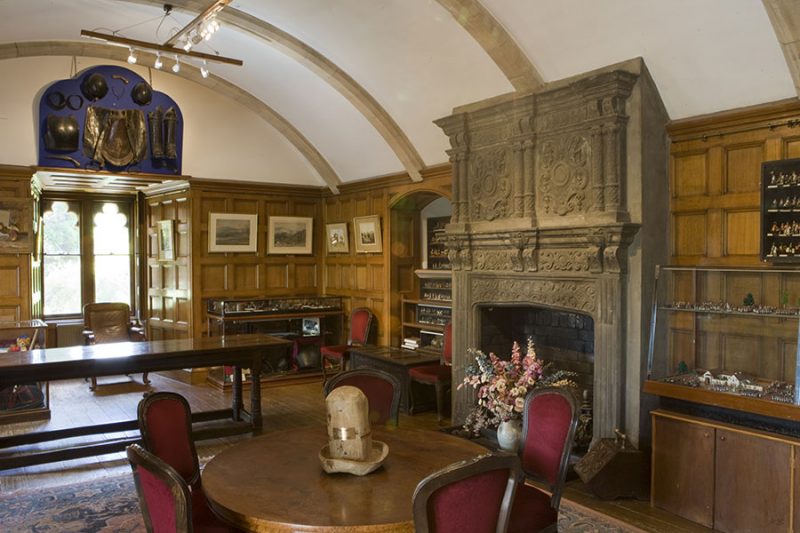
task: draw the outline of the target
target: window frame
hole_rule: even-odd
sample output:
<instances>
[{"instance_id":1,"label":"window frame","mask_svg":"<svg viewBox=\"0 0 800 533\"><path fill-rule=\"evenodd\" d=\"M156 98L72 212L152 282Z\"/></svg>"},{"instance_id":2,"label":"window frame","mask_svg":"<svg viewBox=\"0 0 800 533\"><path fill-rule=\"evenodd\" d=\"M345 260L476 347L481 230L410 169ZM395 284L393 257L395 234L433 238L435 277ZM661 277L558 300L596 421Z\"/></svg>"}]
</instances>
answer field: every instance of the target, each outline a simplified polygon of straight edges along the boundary
<instances>
[{"instance_id":1,"label":"window frame","mask_svg":"<svg viewBox=\"0 0 800 533\"><path fill-rule=\"evenodd\" d=\"M129 260L130 274L130 305L132 314L136 317L139 305L136 288L139 277L136 267L136 258L137 254L136 241L138 219L137 200L136 196L127 194L80 193L44 191L40 200L42 217L52 202L63 201L78 206L81 267L81 311L76 313L49 314L44 302L47 289L44 279L46 266L46 254L41 249L42 302L43 318L51 320L62 320L82 318L82 309L84 305L95 302L95 271L93 230L94 226L94 215L102 211L98 209L103 203L110 202L117 204L120 212L128 217ZM42 231L46 232L46 225L42 224Z\"/></svg>"}]
</instances>

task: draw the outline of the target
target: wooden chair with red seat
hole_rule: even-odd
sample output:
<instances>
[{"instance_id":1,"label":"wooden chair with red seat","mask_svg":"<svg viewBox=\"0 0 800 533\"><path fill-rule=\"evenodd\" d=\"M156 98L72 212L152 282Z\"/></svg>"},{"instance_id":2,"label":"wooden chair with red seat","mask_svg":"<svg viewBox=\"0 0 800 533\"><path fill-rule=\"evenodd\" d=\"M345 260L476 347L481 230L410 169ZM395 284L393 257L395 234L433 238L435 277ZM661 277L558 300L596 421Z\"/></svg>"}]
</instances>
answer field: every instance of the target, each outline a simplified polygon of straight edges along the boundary
<instances>
[{"instance_id":1,"label":"wooden chair with red seat","mask_svg":"<svg viewBox=\"0 0 800 533\"><path fill-rule=\"evenodd\" d=\"M192 434L191 409L186 399L177 393L167 392L156 392L146 395L139 403L137 413L138 423L142 438L142 444L145 449L166 463L178 474L189 489L193 520L208 527L214 524L221 524L210 509L201 485L201 475L198 457Z\"/></svg>"},{"instance_id":2,"label":"wooden chair with red seat","mask_svg":"<svg viewBox=\"0 0 800 533\"><path fill-rule=\"evenodd\" d=\"M448 323L444 328L443 339L443 346L441 360L439 364L427 365L409 368L409 376L412 382L416 382L426 385L433 385L435 388L438 422L443 420L444 407L447 401L447 393L450 389L452 380L452 324ZM415 410L415 403L414 399L413 388L409 387L409 392L411 403L411 413L413 414Z\"/></svg>"},{"instance_id":3,"label":"wooden chair with red seat","mask_svg":"<svg viewBox=\"0 0 800 533\"><path fill-rule=\"evenodd\" d=\"M401 385L395 376L379 370L365 368L350 370L338 374L324 383L324 393L326 397L335 388L346 385L357 387L364 393L368 400L369 408L369 418L372 426L389 424L397 427L399 422L399 411L401 395Z\"/></svg>"},{"instance_id":4,"label":"wooden chair with red seat","mask_svg":"<svg viewBox=\"0 0 800 533\"><path fill-rule=\"evenodd\" d=\"M82 333L84 337L84 343L87 345L118 342L138 342L146 340L143 329L131 321L131 313L129 305L125 303L92 303L84 305L83 309L84 327ZM95 391L97 387L97 378L92 375L90 390ZM149 385L148 372L143 372L143 382Z\"/></svg>"},{"instance_id":5,"label":"wooden chair with red seat","mask_svg":"<svg viewBox=\"0 0 800 533\"><path fill-rule=\"evenodd\" d=\"M438 532L442 533L479 532L486 533L490 532L505 533L510 507L521 476L519 458L513 455L485 455L452 464L422 480L418 485L413 496L413 514L416 533Z\"/></svg>"},{"instance_id":6,"label":"wooden chair with red seat","mask_svg":"<svg viewBox=\"0 0 800 533\"><path fill-rule=\"evenodd\" d=\"M326 365L326 360L334 361L339 364L340 371L344 370L349 358L350 349L354 346L363 345L368 343L373 320L373 313L367 308L363 307L359 307L352 310L350 320L350 328L348 338L345 345L332 345L322 346L320 350L323 375L323 379L327 382Z\"/></svg>"},{"instance_id":7,"label":"wooden chair with red seat","mask_svg":"<svg viewBox=\"0 0 800 533\"><path fill-rule=\"evenodd\" d=\"M125 450L133 472L138 497L146 528L149 533L173 532L184 533L231 533L239 531L218 521L215 517L199 516L193 503L191 491L182 476L167 463L138 445L134 444Z\"/></svg>"},{"instance_id":8,"label":"wooden chair with red seat","mask_svg":"<svg viewBox=\"0 0 800 533\"><path fill-rule=\"evenodd\" d=\"M568 467L569 458L573 444L579 416L579 404L571 389L566 387L547 387L531 391L526 398L523 417L523 440L519 452L523 472L530 479L542 482L547 485L549 493L527 484L521 484L516 493L511 510L508 531L512 533L547 531L557 531L558 510Z\"/></svg>"}]
</instances>

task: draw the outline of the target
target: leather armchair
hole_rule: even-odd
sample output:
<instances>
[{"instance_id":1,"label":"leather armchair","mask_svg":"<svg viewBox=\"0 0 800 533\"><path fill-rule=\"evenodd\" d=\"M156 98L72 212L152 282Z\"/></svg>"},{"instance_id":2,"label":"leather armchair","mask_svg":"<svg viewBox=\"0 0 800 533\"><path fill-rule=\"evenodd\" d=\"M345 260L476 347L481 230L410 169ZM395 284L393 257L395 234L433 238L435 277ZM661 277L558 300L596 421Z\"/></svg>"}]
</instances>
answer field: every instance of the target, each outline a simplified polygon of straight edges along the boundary
<instances>
[{"instance_id":1,"label":"leather armchair","mask_svg":"<svg viewBox=\"0 0 800 533\"><path fill-rule=\"evenodd\" d=\"M146 340L143 328L138 324L131 321L131 314L129 305L125 303L93 303L85 305L83 309L84 325L83 335L85 345L101 343L126 342L137 342ZM91 377L91 385L90 390L94 391L97 386L96 377ZM143 380L145 384L149 383L148 373L144 371Z\"/></svg>"}]
</instances>

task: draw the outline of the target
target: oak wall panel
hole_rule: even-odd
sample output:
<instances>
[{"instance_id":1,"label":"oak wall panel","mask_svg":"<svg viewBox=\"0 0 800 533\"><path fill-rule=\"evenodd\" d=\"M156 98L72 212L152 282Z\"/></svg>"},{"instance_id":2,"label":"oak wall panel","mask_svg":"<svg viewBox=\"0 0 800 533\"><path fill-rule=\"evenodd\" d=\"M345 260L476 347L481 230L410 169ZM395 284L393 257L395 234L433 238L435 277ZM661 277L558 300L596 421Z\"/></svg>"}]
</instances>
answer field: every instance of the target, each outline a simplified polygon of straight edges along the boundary
<instances>
[{"instance_id":1,"label":"oak wall panel","mask_svg":"<svg viewBox=\"0 0 800 533\"><path fill-rule=\"evenodd\" d=\"M41 291L36 291L31 279L32 271L40 272L40 261L33 261L31 253L0 254L0 319L10 321L27 320L41 316ZM11 166L0 165L0 198L9 199L13 198L28 200L32 206L38 197L38 186L32 183L32 171L29 167ZM36 246L35 235L31 234L32 245Z\"/></svg>"},{"instance_id":2,"label":"oak wall panel","mask_svg":"<svg viewBox=\"0 0 800 533\"><path fill-rule=\"evenodd\" d=\"M704 195L708 193L707 159L705 153L691 153L683 154L673 155L673 197L686 197L691 196Z\"/></svg>"},{"instance_id":3,"label":"oak wall panel","mask_svg":"<svg viewBox=\"0 0 800 533\"><path fill-rule=\"evenodd\" d=\"M748 210L744 211L726 211L725 234L725 255L755 255L759 254L759 241L758 234L752 231L752 227L759 227L760 223L760 212L756 210Z\"/></svg>"},{"instance_id":4,"label":"oak wall panel","mask_svg":"<svg viewBox=\"0 0 800 533\"><path fill-rule=\"evenodd\" d=\"M726 174L726 185L725 190L730 193L756 191L760 191L760 171L761 163L764 159L764 151L763 144L758 144L747 146L740 146L727 149Z\"/></svg>"},{"instance_id":5,"label":"oak wall panel","mask_svg":"<svg viewBox=\"0 0 800 533\"><path fill-rule=\"evenodd\" d=\"M266 264L264 270L265 270L266 280L265 287L268 289L286 289L288 280L288 265L284 262L279 264Z\"/></svg>"},{"instance_id":6,"label":"oak wall panel","mask_svg":"<svg viewBox=\"0 0 800 533\"><path fill-rule=\"evenodd\" d=\"M673 216L674 232L675 238L673 246L673 255L686 256L699 256L706 255L707 251L706 233L707 217L707 213L675 213Z\"/></svg>"}]
</instances>

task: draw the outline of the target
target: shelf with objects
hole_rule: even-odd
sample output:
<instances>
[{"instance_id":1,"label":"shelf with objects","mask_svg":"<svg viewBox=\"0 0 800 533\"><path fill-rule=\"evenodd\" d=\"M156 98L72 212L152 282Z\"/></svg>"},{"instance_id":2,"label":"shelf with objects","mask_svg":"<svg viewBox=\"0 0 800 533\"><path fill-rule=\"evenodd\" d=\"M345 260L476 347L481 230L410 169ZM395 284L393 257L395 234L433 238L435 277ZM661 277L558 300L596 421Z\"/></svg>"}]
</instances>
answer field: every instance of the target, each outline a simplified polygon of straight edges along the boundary
<instances>
[{"instance_id":1,"label":"shelf with objects","mask_svg":"<svg viewBox=\"0 0 800 533\"><path fill-rule=\"evenodd\" d=\"M437 354L441 353L443 346L443 338L444 326L451 321L452 310L450 302L446 300L411 299L403 298L401 302L402 327L403 343L401 348L424 351ZM446 278L434 278L442 281ZM449 278L445 279L449 282Z\"/></svg>"},{"instance_id":2,"label":"shelf with objects","mask_svg":"<svg viewBox=\"0 0 800 533\"><path fill-rule=\"evenodd\" d=\"M762 163L761 178L761 232L760 244L761 260L776 263L800 263L800 159L787 159L789 160L769 161Z\"/></svg>"},{"instance_id":3,"label":"shelf with objects","mask_svg":"<svg viewBox=\"0 0 800 533\"><path fill-rule=\"evenodd\" d=\"M800 410L795 392L797 373L798 328L800 323L800 270L768 268L722 268L666 266L656 268L656 282L650 329L647 376L644 392L667 398L788 421L800 421Z\"/></svg>"},{"instance_id":4,"label":"shelf with objects","mask_svg":"<svg viewBox=\"0 0 800 533\"><path fill-rule=\"evenodd\" d=\"M449 271L451 267L448 257L445 236L445 228L450 220L450 216L443 216L441 217L431 217L426 219L425 236L425 262L422 267L427 270L438 271Z\"/></svg>"},{"instance_id":5,"label":"shelf with objects","mask_svg":"<svg viewBox=\"0 0 800 533\"><path fill-rule=\"evenodd\" d=\"M23 383L0 389L0 424L50 419L49 394L49 383L45 382L38 383ZM0 357L14 357L15 353L44 348L46 344L47 324L40 320L30 320L26 321L16 321L0 322Z\"/></svg>"},{"instance_id":6,"label":"shelf with objects","mask_svg":"<svg viewBox=\"0 0 800 533\"><path fill-rule=\"evenodd\" d=\"M271 381L287 379L294 381L301 379L315 380L321 375L321 358L319 349L321 345L341 344L344 316L341 297L317 296L233 299L213 298L208 300L206 308L208 336L259 333L286 338L293 341L292 351L284 355L275 355L263 361L262 386L269 386ZM217 367L209 370L208 380L213 386L228 391L232 386L234 370L230 367Z\"/></svg>"}]
</instances>

